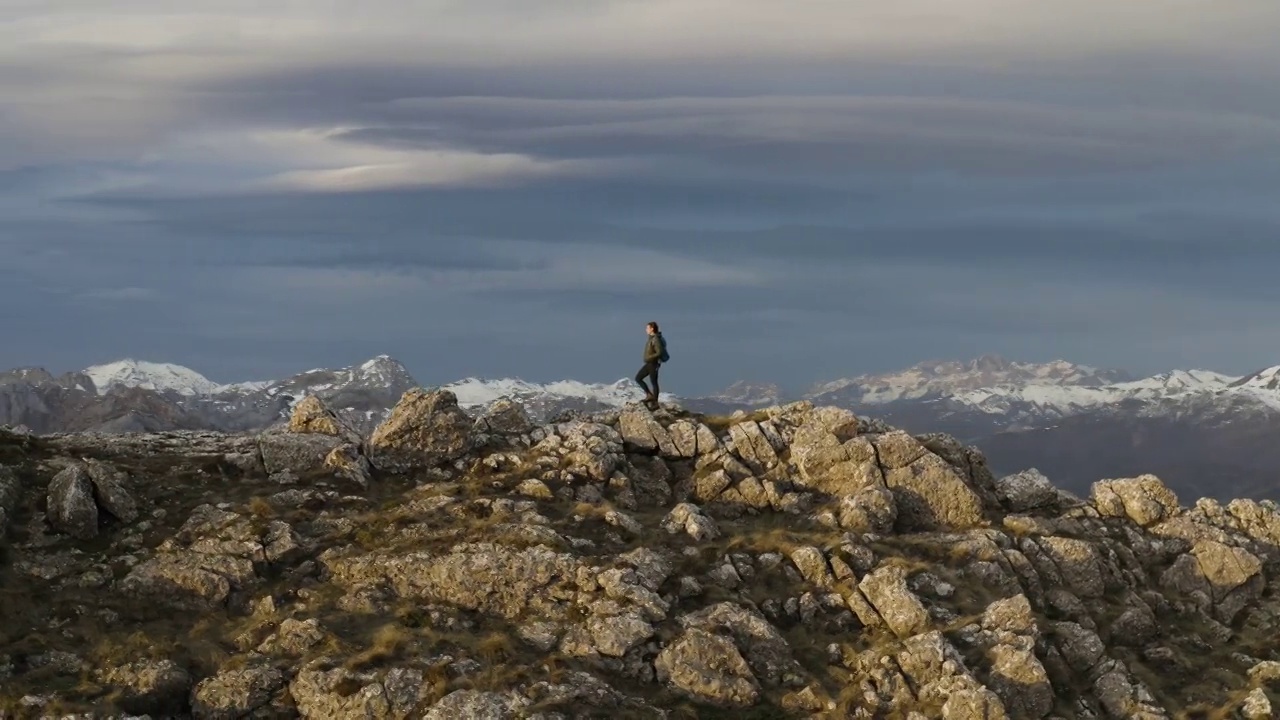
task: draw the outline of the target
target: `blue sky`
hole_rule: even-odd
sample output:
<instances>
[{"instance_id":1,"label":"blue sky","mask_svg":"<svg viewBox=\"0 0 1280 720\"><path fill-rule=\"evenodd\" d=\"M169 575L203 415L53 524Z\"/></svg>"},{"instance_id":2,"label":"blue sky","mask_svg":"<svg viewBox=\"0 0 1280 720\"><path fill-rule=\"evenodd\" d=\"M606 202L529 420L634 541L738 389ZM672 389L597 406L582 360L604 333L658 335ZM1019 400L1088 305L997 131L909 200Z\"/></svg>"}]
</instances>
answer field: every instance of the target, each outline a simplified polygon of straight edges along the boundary
<instances>
[{"instance_id":1,"label":"blue sky","mask_svg":"<svg viewBox=\"0 0 1280 720\"><path fill-rule=\"evenodd\" d=\"M0 0L0 252L8 269L0 286L0 366L41 365L60 372L127 356L186 364L220 381L264 378L391 353L428 385L469 375L609 381L635 372L646 320L661 321L673 347L663 389L700 393L743 378L794 386L933 359L996 353L1023 360L1065 359L1144 372L1191 366L1241 373L1280 361L1280 48L1280 5L1271 0L1112 2L661 0L338 2L117 2Z\"/></svg>"}]
</instances>

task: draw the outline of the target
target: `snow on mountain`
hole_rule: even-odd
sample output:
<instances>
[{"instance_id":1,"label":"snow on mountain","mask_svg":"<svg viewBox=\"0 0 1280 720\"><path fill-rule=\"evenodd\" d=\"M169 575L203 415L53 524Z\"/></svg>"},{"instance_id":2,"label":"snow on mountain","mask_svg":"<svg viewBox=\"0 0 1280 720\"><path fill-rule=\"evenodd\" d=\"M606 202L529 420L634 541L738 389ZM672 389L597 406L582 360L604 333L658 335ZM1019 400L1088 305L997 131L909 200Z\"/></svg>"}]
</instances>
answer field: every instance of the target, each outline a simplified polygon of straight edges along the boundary
<instances>
[{"instance_id":1,"label":"snow on mountain","mask_svg":"<svg viewBox=\"0 0 1280 720\"><path fill-rule=\"evenodd\" d=\"M130 359L122 360L90 367L81 372L92 380L100 395L105 395L114 387L133 387L158 391L173 391L185 396L207 395L217 391L220 386L194 370L175 364L149 362Z\"/></svg>"},{"instance_id":2,"label":"snow on mountain","mask_svg":"<svg viewBox=\"0 0 1280 720\"><path fill-rule=\"evenodd\" d=\"M835 401L876 404L941 397L988 388L1012 386L1095 387L1131 379L1121 371L1100 369L1059 360L1047 363L1025 363L1010 361L995 355L985 355L970 361L934 361L918 364L903 371L842 379L817 385L805 397L816 402Z\"/></svg>"},{"instance_id":3,"label":"snow on mountain","mask_svg":"<svg viewBox=\"0 0 1280 720\"><path fill-rule=\"evenodd\" d=\"M1259 389L1276 391L1280 389L1280 366L1272 366L1235 380L1232 384L1233 387Z\"/></svg>"},{"instance_id":4,"label":"snow on mountain","mask_svg":"<svg viewBox=\"0 0 1280 720\"><path fill-rule=\"evenodd\" d=\"M1139 380L1122 383L1116 383L1112 387L1141 396L1145 394L1160 395L1178 391L1194 392L1223 390L1238 378L1210 371L1197 369L1188 371L1178 370L1159 374Z\"/></svg>"},{"instance_id":5,"label":"snow on mountain","mask_svg":"<svg viewBox=\"0 0 1280 720\"><path fill-rule=\"evenodd\" d=\"M1042 418L1062 417L1096 409L1140 402L1139 414L1145 416L1167 415L1176 416L1192 410L1210 415L1223 414L1256 408L1280 411L1280 366L1240 378L1205 370L1178 370L1159 374L1143 379L1100 386L1045 385L1038 384L1006 385L977 389L955 394L948 399L956 404L989 414L1008 415L1024 419L1033 415Z\"/></svg>"},{"instance_id":6,"label":"snow on mountain","mask_svg":"<svg viewBox=\"0 0 1280 720\"><path fill-rule=\"evenodd\" d=\"M518 378L486 379L471 377L441 386L455 394L460 406L468 408L485 407L504 397L526 403L532 400L576 400L599 404L608 407L619 407L643 398L643 393L631 379L622 379L610 384L598 383L586 383L568 380L540 383L529 382ZM661 393L664 399L670 400L672 396L667 393Z\"/></svg>"},{"instance_id":7,"label":"snow on mountain","mask_svg":"<svg viewBox=\"0 0 1280 720\"><path fill-rule=\"evenodd\" d=\"M245 394L260 391L273 385L276 381L246 381L221 385L214 391L214 394Z\"/></svg>"}]
</instances>

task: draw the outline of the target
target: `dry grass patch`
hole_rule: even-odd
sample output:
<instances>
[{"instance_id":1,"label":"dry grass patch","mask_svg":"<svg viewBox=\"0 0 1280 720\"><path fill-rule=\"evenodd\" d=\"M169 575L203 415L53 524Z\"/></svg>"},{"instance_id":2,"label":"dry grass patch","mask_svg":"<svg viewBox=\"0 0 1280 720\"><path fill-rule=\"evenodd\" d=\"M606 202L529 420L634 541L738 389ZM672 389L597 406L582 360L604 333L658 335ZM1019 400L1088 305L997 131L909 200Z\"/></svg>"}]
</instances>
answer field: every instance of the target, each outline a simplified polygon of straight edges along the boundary
<instances>
[{"instance_id":1,"label":"dry grass patch","mask_svg":"<svg viewBox=\"0 0 1280 720\"><path fill-rule=\"evenodd\" d=\"M278 516L276 510L267 499L260 496L253 496L248 503L248 512L255 517L264 520L269 520L274 519Z\"/></svg>"},{"instance_id":2,"label":"dry grass patch","mask_svg":"<svg viewBox=\"0 0 1280 720\"><path fill-rule=\"evenodd\" d=\"M358 672L385 665L401 658L407 646L411 644L415 638L407 629L397 623L388 623L379 627L371 639L369 647L347 659L344 665L349 671Z\"/></svg>"}]
</instances>

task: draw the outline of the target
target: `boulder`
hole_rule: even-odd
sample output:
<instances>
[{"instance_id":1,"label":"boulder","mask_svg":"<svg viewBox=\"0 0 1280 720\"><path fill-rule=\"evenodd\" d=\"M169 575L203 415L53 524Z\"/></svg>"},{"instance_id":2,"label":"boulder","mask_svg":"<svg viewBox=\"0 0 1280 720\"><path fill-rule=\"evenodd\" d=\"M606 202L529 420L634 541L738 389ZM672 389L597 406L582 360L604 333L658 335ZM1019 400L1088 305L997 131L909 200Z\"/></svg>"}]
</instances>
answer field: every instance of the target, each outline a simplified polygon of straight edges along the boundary
<instances>
[{"instance_id":1,"label":"boulder","mask_svg":"<svg viewBox=\"0 0 1280 720\"><path fill-rule=\"evenodd\" d=\"M608 482L625 460L623 453L624 441L620 433L608 425L600 423L575 421L559 427L558 434L545 439L534 448L534 452L547 451L563 455L565 470L572 475L600 483Z\"/></svg>"},{"instance_id":2,"label":"boulder","mask_svg":"<svg viewBox=\"0 0 1280 720\"><path fill-rule=\"evenodd\" d=\"M249 717L269 706L277 692L285 686L286 678L280 670L266 665L225 671L201 681L192 691L190 700L192 717L198 720L221 720L225 718Z\"/></svg>"},{"instance_id":3,"label":"boulder","mask_svg":"<svg viewBox=\"0 0 1280 720\"><path fill-rule=\"evenodd\" d=\"M514 720L522 716L521 710L529 704L529 701L514 694L503 694L473 690L457 690L446 696L437 703L423 716L423 720Z\"/></svg>"},{"instance_id":4,"label":"boulder","mask_svg":"<svg viewBox=\"0 0 1280 720\"><path fill-rule=\"evenodd\" d=\"M170 660L155 661L139 660L120 666L107 668L98 672L98 680L105 685L112 687L118 691L120 707L130 713L164 716L175 716L181 714L185 708L193 680L187 670Z\"/></svg>"},{"instance_id":5,"label":"boulder","mask_svg":"<svg viewBox=\"0 0 1280 720\"><path fill-rule=\"evenodd\" d=\"M338 437L349 443L359 444L361 440L360 433L346 424L316 395L308 395L295 405L287 427L289 432L305 434L320 434Z\"/></svg>"},{"instance_id":6,"label":"boulder","mask_svg":"<svg viewBox=\"0 0 1280 720\"><path fill-rule=\"evenodd\" d=\"M779 463L777 443L770 438L769 433L762 424L750 420L737 423L729 428L735 454L755 475L762 475Z\"/></svg>"},{"instance_id":7,"label":"boulder","mask_svg":"<svg viewBox=\"0 0 1280 720\"><path fill-rule=\"evenodd\" d=\"M878 436L874 442L884 474L886 486L893 491L897 508L897 529L902 532L968 529L982 524L986 513L981 499L954 467L937 455L930 452L906 433L899 431Z\"/></svg>"},{"instance_id":8,"label":"boulder","mask_svg":"<svg viewBox=\"0 0 1280 720\"><path fill-rule=\"evenodd\" d=\"M712 430L704 424L682 420L671 424L667 429L674 447L674 457L683 458L692 458L710 454L722 448L721 443Z\"/></svg>"},{"instance_id":9,"label":"boulder","mask_svg":"<svg viewBox=\"0 0 1280 720\"><path fill-rule=\"evenodd\" d=\"M652 412L640 407L628 407L619 414L618 427L625 446L631 449L656 453L664 457L679 457L683 454L678 451L668 431L654 416Z\"/></svg>"},{"instance_id":10,"label":"boulder","mask_svg":"<svg viewBox=\"0 0 1280 720\"><path fill-rule=\"evenodd\" d=\"M128 476L123 472L105 463L94 460L85 460L85 467L92 485L95 500L100 508L123 523L132 523L139 514L137 504L126 486Z\"/></svg>"},{"instance_id":11,"label":"boulder","mask_svg":"<svg viewBox=\"0 0 1280 720\"><path fill-rule=\"evenodd\" d=\"M367 457L362 454L357 445L343 444L333 449L324 459L324 466L332 470L337 474L354 482L363 488L367 488L372 480L372 467Z\"/></svg>"},{"instance_id":12,"label":"boulder","mask_svg":"<svg viewBox=\"0 0 1280 720\"><path fill-rule=\"evenodd\" d=\"M1126 517L1141 526L1150 526L1162 521L1172 519L1179 511L1179 504L1175 493L1154 475L1146 474L1135 478L1115 480L1104 480L1094 483L1092 490L1092 500L1099 513L1105 517Z\"/></svg>"},{"instance_id":13,"label":"boulder","mask_svg":"<svg viewBox=\"0 0 1280 720\"><path fill-rule=\"evenodd\" d=\"M1198 594L1210 601L1211 607L1201 608L1212 611L1220 622L1230 622L1246 607L1260 596L1265 586L1262 561L1245 549L1231 546L1212 540L1203 540L1196 543L1190 553L1181 556L1163 574L1161 581L1165 587L1189 595Z\"/></svg>"},{"instance_id":14,"label":"boulder","mask_svg":"<svg viewBox=\"0 0 1280 720\"><path fill-rule=\"evenodd\" d=\"M713 540L721 536L718 527L714 520L703 513L699 507L690 503L680 503L675 506L662 522L662 527L670 534L685 533L694 540L699 542Z\"/></svg>"},{"instance_id":15,"label":"boulder","mask_svg":"<svg viewBox=\"0 0 1280 720\"><path fill-rule=\"evenodd\" d=\"M1051 481L1036 469L1033 468L1003 477L996 482L995 490L1000 502L1011 512L1020 513L1053 506L1058 500L1058 489L1052 485Z\"/></svg>"},{"instance_id":16,"label":"boulder","mask_svg":"<svg viewBox=\"0 0 1280 720\"><path fill-rule=\"evenodd\" d=\"M791 449L791 458L798 470L797 484L838 497L851 496L868 487L884 485L884 474L877 460L875 447L870 440L864 437L854 438L841 443L836 436L822 429L805 426L797 430Z\"/></svg>"},{"instance_id":17,"label":"boulder","mask_svg":"<svg viewBox=\"0 0 1280 720\"><path fill-rule=\"evenodd\" d=\"M791 649L779 630L757 611L736 603L722 602L680 618L680 625L687 629L698 629L730 637L736 649L744 655L753 677L767 686L796 685L803 684L801 677L804 671L792 655Z\"/></svg>"},{"instance_id":18,"label":"boulder","mask_svg":"<svg viewBox=\"0 0 1280 720\"><path fill-rule=\"evenodd\" d=\"M482 432L494 434L511 436L527 434L533 429L533 425L528 416L522 404L508 398L501 398L489 406L485 411L476 421L477 428Z\"/></svg>"},{"instance_id":19,"label":"boulder","mask_svg":"<svg viewBox=\"0 0 1280 720\"><path fill-rule=\"evenodd\" d=\"M760 688L748 664L732 641L725 637L697 628L690 628L662 650L653 664L660 682L667 682L695 699L718 705L733 707L749 707L758 701Z\"/></svg>"},{"instance_id":20,"label":"boulder","mask_svg":"<svg viewBox=\"0 0 1280 720\"><path fill-rule=\"evenodd\" d=\"M415 717L415 709L429 697L432 687L420 669L394 668L383 673L357 672L340 667L327 670L308 668L299 672L289 685L289 692L302 717L325 718L384 718L399 720Z\"/></svg>"},{"instance_id":21,"label":"boulder","mask_svg":"<svg viewBox=\"0 0 1280 720\"><path fill-rule=\"evenodd\" d=\"M92 539L97 536L99 518L98 507L94 498L93 484L88 472L83 464L73 464L55 475L49 485L47 496L47 510L49 522L53 528L82 540Z\"/></svg>"},{"instance_id":22,"label":"boulder","mask_svg":"<svg viewBox=\"0 0 1280 720\"><path fill-rule=\"evenodd\" d=\"M1047 716L1053 709L1055 698L1054 690L1044 666L1031 650L1005 645L998 645L988 653L991 664L990 686L1012 717L1038 720Z\"/></svg>"},{"instance_id":23,"label":"boulder","mask_svg":"<svg viewBox=\"0 0 1280 720\"><path fill-rule=\"evenodd\" d=\"M121 582L120 588L126 593L143 600L182 610L207 610L225 607L233 591L247 586L257 579L251 562L248 558L188 552L162 553L138 565Z\"/></svg>"},{"instance_id":24,"label":"boulder","mask_svg":"<svg viewBox=\"0 0 1280 720\"><path fill-rule=\"evenodd\" d=\"M463 457L475 447L474 422L458 405L457 398L451 391L440 389L429 391L416 388L406 392L392 411L390 417L375 429L367 444L367 452L374 467L393 472L408 472L415 469L443 466Z\"/></svg>"},{"instance_id":25,"label":"boulder","mask_svg":"<svg viewBox=\"0 0 1280 720\"><path fill-rule=\"evenodd\" d=\"M892 632L901 637L906 638L923 631L928 627L930 618L927 611L918 597L913 594L906 583L906 573L902 568L895 566L882 566L864 577L858 584L858 589L875 610Z\"/></svg>"},{"instance_id":26,"label":"boulder","mask_svg":"<svg viewBox=\"0 0 1280 720\"><path fill-rule=\"evenodd\" d=\"M299 433L284 431L268 431L257 436L264 468L268 475L275 476L286 474L303 475L326 469L326 460L333 451L345 444L344 438L336 435L317 433Z\"/></svg>"}]
</instances>

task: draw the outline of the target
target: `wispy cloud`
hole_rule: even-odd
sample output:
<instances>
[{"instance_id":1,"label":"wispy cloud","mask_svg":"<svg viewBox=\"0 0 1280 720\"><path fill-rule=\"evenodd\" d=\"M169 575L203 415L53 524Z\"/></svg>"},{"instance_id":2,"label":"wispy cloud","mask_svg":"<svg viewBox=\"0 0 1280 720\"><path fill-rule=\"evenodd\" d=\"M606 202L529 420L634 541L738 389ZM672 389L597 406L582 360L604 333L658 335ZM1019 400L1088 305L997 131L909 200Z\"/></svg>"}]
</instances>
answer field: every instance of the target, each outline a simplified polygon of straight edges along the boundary
<instances>
[{"instance_id":1,"label":"wispy cloud","mask_svg":"<svg viewBox=\"0 0 1280 720\"><path fill-rule=\"evenodd\" d=\"M12 277L0 285L0 307L33 349L0 349L0 365L36 361L75 367L108 353L173 356L175 344L202 370L257 376L380 352L401 353L428 380L479 372L612 379L636 354L631 329L656 316L682 337L688 380L714 386L734 374L787 379L973 352L1048 353L1152 368L1181 362L1241 369L1271 360L1257 338L1273 324L1280 183L1280 5L1272 0L1036 3L1019 0L801 0L451 0L343 2L0 0L0 250ZM1212 347L1194 342L1215 326Z\"/></svg>"}]
</instances>

